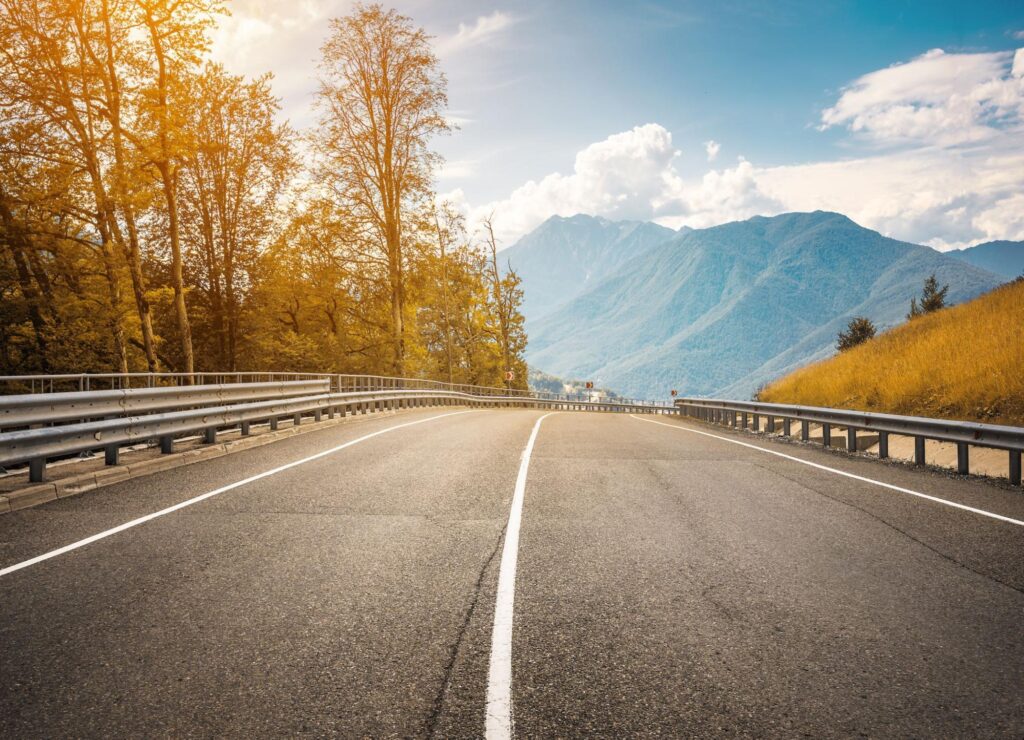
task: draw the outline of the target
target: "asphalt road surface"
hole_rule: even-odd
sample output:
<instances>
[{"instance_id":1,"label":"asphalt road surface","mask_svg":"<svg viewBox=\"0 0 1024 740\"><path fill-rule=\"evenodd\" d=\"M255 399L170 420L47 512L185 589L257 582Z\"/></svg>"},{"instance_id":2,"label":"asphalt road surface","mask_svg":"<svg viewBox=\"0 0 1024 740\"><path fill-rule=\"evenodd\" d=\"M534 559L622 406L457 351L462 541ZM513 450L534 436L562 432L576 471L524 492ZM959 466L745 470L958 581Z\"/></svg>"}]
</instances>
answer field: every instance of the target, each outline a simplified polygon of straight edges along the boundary
<instances>
[{"instance_id":1,"label":"asphalt road surface","mask_svg":"<svg viewBox=\"0 0 1024 740\"><path fill-rule=\"evenodd\" d=\"M533 411L432 409L352 422L0 517L0 737L418 736L477 737L503 724L518 737L605 736L1024 737L1024 494L1007 488L780 443L664 417L577 413ZM492 653L508 603L497 593L500 573L514 574L508 717L484 723L497 690ZM514 542L504 546L518 480L525 474ZM113 529L180 504L178 508L110 533ZM537 437L527 460L523 452L534 429Z\"/></svg>"}]
</instances>

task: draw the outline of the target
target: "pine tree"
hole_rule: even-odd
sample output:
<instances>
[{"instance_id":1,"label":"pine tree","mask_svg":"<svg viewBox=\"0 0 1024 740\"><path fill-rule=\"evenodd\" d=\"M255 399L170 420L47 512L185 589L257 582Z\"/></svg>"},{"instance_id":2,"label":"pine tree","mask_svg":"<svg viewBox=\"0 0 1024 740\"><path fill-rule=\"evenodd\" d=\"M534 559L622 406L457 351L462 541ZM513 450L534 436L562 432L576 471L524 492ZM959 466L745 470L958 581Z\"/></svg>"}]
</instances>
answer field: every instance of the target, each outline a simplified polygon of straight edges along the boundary
<instances>
[{"instance_id":1,"label":"pine tree","mask_svg":"<svg viewBox=\"0 0 1024 740\"><path fill-rule=\"evenodd\" d=\"M912 298L910 311L907 315L907 320L945 308L945 299L949 289L949 284L944 285L940 290L935 273L933 273L925 280L919 305L917 298Z\"/></svg>"},{"instance_id":2,"label":"pine tree","mask_svg":"<svg viewBox=\"0 0 1024 740\"><path fill-rule=\"evenodd\" d=\"M858 345L874 337L876 333L876 328L872 321L865 317L855 317L848 322L847 331L841 331L838 336L837 349L841 352Z\"/></svg>"}]
</instances>

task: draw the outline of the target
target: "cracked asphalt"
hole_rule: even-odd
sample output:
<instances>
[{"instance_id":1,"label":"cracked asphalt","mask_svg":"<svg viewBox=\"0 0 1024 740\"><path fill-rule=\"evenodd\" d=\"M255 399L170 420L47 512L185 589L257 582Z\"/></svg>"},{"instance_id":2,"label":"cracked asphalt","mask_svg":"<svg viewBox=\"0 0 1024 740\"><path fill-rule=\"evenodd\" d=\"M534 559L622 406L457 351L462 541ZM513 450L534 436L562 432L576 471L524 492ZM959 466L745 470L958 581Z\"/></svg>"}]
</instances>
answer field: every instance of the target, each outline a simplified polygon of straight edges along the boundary
<instances>
[{"instance_id":1,"label":"cracked asphalt","mask_svg":"<svg viewBox=\"0 0 1024 740\"><path fill-rule=\"evenodd\" d=\"M1024 527L936 504L729 443L738 433L671 420L656 426L625 415L558 413L544 421L530 463L520 540L513 637L513 712L517 736L790 736L1022 737L1024 721ZM231 736L475 737L481 734L500 547L522 450L540 410L476 410L400 429L254 482L0 578L0 737ZM450 411L427 409L363 419L0 517L0 567L11 565L205 492L391 426ZM1024 494L1004 487L755 439L754 445L1023 520ZM713 431L725 440L681 430Z\"/></svg>"}]
</instances>

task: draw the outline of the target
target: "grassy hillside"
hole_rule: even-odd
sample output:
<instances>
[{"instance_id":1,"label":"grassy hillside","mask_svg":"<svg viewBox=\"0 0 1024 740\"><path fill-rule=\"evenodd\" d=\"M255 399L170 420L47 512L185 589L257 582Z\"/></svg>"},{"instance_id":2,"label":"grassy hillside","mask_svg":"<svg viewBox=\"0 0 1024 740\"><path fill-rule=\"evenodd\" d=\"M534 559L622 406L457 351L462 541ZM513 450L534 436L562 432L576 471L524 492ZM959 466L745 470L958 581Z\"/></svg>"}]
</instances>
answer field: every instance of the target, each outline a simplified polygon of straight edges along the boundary
<instances>
[{"instance_id":1,"label":"grassy hillside","mask_svg":"<svg viewBox=\"0 0 1024 740\"><path fill-rule=\"evenodd\" d=\"M800 369L770 384L758 395L762 401L836 407L1024 426L1024 279L1003 286L966 303L915 319L834 357Z\"/></svg>"}]
</instances>

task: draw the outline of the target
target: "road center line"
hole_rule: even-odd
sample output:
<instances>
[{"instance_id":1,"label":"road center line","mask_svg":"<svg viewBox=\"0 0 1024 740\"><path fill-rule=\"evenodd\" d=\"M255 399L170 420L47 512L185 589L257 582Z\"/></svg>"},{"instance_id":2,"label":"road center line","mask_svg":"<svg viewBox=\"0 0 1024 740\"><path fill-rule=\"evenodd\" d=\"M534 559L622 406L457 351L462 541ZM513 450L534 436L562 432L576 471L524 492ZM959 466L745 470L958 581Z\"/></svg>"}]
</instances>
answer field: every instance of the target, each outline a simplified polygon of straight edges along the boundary
<instances>
[{"instance_id":1,"label":"road center line","mask_svg":"<svg viewBox=\"0 0 1024 740\"><path fill-rule=\"evenodd\" d=\"M468 410L442 414L426 418L395 425L363 436L332 448L263 472L205 493L153 513L138 518L22 562L0 569L0 577L4 576L77 549L97 541L171 513L231 490L332 454L362 442L393 431L442 418L472 412Z\"/></svg>"},{"instance_id":2,"label":"road center line","mask_svg":"<svg viewBox=\"0 0 1024 740\"><path fill-rule=\"evenodd\" d=\"M555 411L540 417L535 424L522 454L505 535L499 571L492 636L485 713L485 737L489 740L505 740L512 737L513 726L511 685L512 681L512 638L514 595L518 552L518 543L527 476L532 451L542 422Z\"/></svg>"},{"instance_id":3,"label":"road center line","mask_svg":"<svg viewBox=\"0 0 1024 740\"><path fill-rule=\"evenodd\" d=\"M783 453L723 436L681 426L639 417L629 414L634 419L704 436L710 437L780 457L805 465L863 482L871 484L930 501L1015 525L1024 526L1024 521L1015 519L1002 515L926 494L816 463Z\"/></svg>"}]
</instances>

